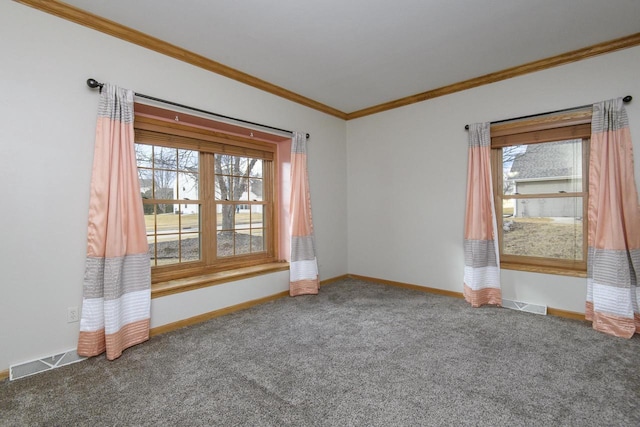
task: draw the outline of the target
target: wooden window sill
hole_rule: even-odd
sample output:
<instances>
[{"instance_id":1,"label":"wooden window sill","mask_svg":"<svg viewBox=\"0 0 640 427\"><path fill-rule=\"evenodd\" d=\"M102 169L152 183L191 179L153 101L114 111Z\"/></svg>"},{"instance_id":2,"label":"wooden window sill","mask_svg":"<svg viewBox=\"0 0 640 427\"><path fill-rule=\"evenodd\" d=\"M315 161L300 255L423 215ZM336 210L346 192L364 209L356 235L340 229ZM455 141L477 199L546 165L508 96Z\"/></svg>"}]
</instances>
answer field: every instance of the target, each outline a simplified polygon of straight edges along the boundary
<instances>
[{"instance_id":1,"label":"wooden window sill","mask_svg":"<svg viewBox=\"0 0 640 427\"><path fill-rule=\"evenodd\" d=\"M272 262L274 263L261 264L208 274L156 283L151 285L151 298L157 298L179 293L216 285L280 271L289 270L289 263L285 262Z\"/></svg>"},{"instance_id":2,"label":"wooden window sill","mask_svg":"<svg viewBox=\"0 0 640 427\"><path fill-rule=\"evenodd\" d=\"M576 270L564 268L544 266L513 263L501 262L500 265L501 269L524 271L538 273L560 275L585 278L587 277L587 272L583 270Z\"/></svg>"}]
</instances>

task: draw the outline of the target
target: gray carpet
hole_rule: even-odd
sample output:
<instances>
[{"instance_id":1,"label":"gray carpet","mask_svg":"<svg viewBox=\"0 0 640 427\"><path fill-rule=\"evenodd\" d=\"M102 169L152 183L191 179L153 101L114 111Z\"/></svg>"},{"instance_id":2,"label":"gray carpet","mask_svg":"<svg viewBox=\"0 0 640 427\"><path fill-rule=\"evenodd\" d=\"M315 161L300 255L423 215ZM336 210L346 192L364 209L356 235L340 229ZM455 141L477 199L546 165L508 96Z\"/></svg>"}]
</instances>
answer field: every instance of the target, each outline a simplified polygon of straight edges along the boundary
<instances>
[{"instance_id":1,"label":"gray carpet","mask_svg":"<svg viewBox=\"0 0 640 427\"><path fill-rule=\"evenodd\" d=\"M344 280L322 288L319 295L282 299L160 336L126 351L115 363L99 357L13 382L0 383L0 425L95 426L171 425L182 426L214 425L281 426L441 426L446 425L513 426L579 425L584 426L640 426L640 336L627 341L595 332L587 323L490 307L475 309L458 299L353 280Z\"/></svg>"}]
</instances>

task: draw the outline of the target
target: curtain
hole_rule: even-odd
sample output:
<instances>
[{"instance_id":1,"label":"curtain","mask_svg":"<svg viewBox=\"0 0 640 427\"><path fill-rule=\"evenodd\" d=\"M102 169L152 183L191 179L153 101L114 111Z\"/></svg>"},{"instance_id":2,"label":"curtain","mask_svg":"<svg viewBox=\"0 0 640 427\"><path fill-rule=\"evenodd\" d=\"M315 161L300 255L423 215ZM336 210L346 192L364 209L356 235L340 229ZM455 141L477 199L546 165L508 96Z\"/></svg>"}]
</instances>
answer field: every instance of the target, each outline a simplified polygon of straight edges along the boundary
<instances>
[{"instance_id":1,"label":"curtain","mask_svg":"<svg viewBox=\"0 0 640 427\"><path fill-rule=\"evenodd\" d=\"M305 133L294 132L291 147L291 182L290 215L291 256L290 260L290 295L318 294L319 282L311 208L311 201L308 181L307 162L307 142Z\"/></svg>"},{"instance_id":2,"label":"curtain","mask_svg":"<svg viewBox=\"0 0 640 427\"><path fill-rule=\"evenodd\" d=\"M593 329L621 337L629 338L640 332L640 319L638 281L640 270L640 209L634 175L634 164L631 138L626 111L621 98L594 104L593 109L589 167L588 240L586 319L592 321Z\"/></svg>"},{"instance_id":3,"label":"curtain","mask_svg":"<svg viewBox=\"0 0 640 427\"><path fill-rule=\"evenodd\" d=\"M112 360L120 356L123 350L149 338L150 313L150 265L143 212L134 150L133 105L133 92L106 83L100 93L90 194L87 253L84 277L82 311L77 354L84 356L93 356L106 352L107 359Z\"/></svg>"},{"instance_id":4,"label":"curtain","mask_svg":"<svg viewBox=\"0 0 640 427\"><path fill-rule=\"evenodd\" d=\"M468 131L469 139L467 193L466 204L464 252L465 265L464 270L464 297L472 306L477 307L486 304L502 305L500 282L499 255L497 241L497 224L495 216L491 171L490 150L490 123L471 124Z\"/></svg>"}]
</instances>

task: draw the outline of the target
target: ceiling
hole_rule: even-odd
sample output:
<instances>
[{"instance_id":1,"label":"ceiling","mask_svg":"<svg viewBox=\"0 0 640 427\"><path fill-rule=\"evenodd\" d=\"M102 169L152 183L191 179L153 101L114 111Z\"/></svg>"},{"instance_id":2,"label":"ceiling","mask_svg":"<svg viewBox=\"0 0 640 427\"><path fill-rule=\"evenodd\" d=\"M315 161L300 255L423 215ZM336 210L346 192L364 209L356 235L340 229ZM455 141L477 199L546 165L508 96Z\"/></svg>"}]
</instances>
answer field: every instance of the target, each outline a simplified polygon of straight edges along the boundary
<instances>
[{"instance_id":1,"label":"ceiling","mask_svg":"<svg viewBox=\"0 0 640 427\"><path fill-rule=\"evenodd\" d=\"M640 32L640 0L296 0L214 0L108 0L64 0L69 4L157 38L346 113L350 113L487 74Z\"/></svg>"}]
</instances>

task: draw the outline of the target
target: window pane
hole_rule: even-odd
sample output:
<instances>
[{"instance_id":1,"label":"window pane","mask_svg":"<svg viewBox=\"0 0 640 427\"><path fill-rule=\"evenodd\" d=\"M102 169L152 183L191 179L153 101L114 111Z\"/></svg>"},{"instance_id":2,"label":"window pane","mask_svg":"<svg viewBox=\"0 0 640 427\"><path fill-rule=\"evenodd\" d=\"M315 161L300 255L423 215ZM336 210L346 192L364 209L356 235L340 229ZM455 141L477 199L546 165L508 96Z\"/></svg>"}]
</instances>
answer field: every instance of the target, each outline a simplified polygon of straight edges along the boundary
<instances>
[{"instance_id":1,"label":"window pane","mask_svg":"<svg viewBox=\"0 0 640 427\"><path fill-rule=\"evenodd\" d=\"M252 229L251 232L251 252L259 252L264 251L264 247L263 230L261 229Z\"/></svg>"},{"instance_id":2,"label":"window pane","mask_svg":"<svg viewBox=\"0 0 640 427\"><path fill-rule=\"evenodd\" d=\"M154 163L154 168L159 169L177 170L177 149L173 148L154 146L154 157L153 155Z\"/></svg>"},{"instance_id":3,"label":"window pane","mask_svg":"<svg viewBox=\"0 0 640 427\"><path fill-rule=\"evenodd\" d=\"M226 175L218 175L215 182L216 186L216 200L241 200L242 193L244 192L243 181L244 181L241 177Z\"/></svg>"},{"instance_id":4,"label":"window pane","mask_svg":"<svg viewBox=\"0 0 640 427\"><path fill-rule=\"evenodd\" d=\"M507 195L516 194L542 194L559 193L582 192L582 139L506 147L502 148L503 168L503 194Z\"/></svg>"},{"instance_id":5,"label":"window pane","mask_svg":"<svg viewBox=\"0 0 640 427\"><path fill-rule=\"evenodd\" d=\"M191 232L198 232L200 227L200 206L197 204L182 204L181 207L180 230L182 233Z\"/></svg>"},{"instance_id":6,"label":"window pane","mask_svg":"<svg viewBox=\"0 0 640 427\"><path fill-rule=\"evenodd\" d=\"M263 178L263 160L261 159L251 159L255 162L253 166L247 175L253 178Z\"/></svg>"},{"instance_id":7,"label":"window pane","mask_svg":"<svg viewBox=\"0 0 640 427\"><path fill-rule=\"evenodd\" d=\"M216 227L218 231L233 230L235 222L235 206L228 204L218 204L217 207L217 225Z\"/></svg>"},{"instance_id":8,"label":"window pane","mask_svg":"<svg viewBox=\"0 0 640 427\"><path fill-rule=\"evenodd\" d=\"M219 175L232 175L233 173L234 156L228 155L216 154L214 159L215 163L215 173Z\"/></svg>"},{"instance_id":9,"label":"window pane","mask_svg":"<svg viewBox=\"0 0 640 427\"><path fill-rule=\"evenodd\" d=\"M169 215L173 215L174 205L175 204L165 203L160 203L155 205L156 207L156 213L166 219L165 216L171 214Z\"/></svg>"},{"instance_id":10,"label":"window pane","mask_svg":"<svg viewBox=\"0 0 640 427\"><path fill-rule=\"evenodd\" d=\"M234 156L230 156L231 160L231 163L229 167L229 174L233 176L244 176L244 171L243 173L244 167L245 159L241 157Z\"/></svg>"},{"instance_id":11,"label":"window pane","mask_svg":"<svg viewBox=\"0 0 640 427\"><path fill-rule=\"evenodd\" d=\"M145 167L150 168L152 167L153 151L153 147L149 145L135 143L135 149L136 159L138 167Z\"/></svg>"},{"instance_id":12,"label":"window pane","mask_svg":"<svg viewBox=\"0 0 640 427\"><path fill-rule=\"evenodd\" d=\"M233 183L233 200L241 201L239 200L248 201L249 199L249 194L248 190L249 188L248 184L249 180L245 178L237 177L232 177Z\"/></svg>"},{"instance_id":13,"label":"window pane","mask_svg":"<svg viewBox=\"0 0 640 427\"><path fill-rule=\"evenodd\" d=\"M143 204L145 223L147 236L155 233L155 220L156 222L155 207L157 207L153 204Z\"/></svg>"},{"instance_id":14,"label":"window pane","mask_svg":"<svg viewBox=\"0 0 640 427\"><path fill-rule=\"evenodd\" d=\"M235 254L238 255L243 254L247 254L251 252L250 241L251 243L250 230L242 230L242 231L235 233Z\"/></svg>"},{"instance_id":15,"label":"window pane","mask_svg":"<svg viewBox=\"0 0 640 427\"><path fill-rule=\"evenodd\" d=\"M184 200L199 200L198 185L199 173L188 173L180 172L177 176L177 190L178 198Z\"/></svg>"},{"instance_id":16,"label":"window pane","mask_svg":"<svg viewBox=\"0 0 640 427\"><path fill-rule=\"evenodd\" d=\"M154 170L154 199L175 199L176 194L176 190L175 186L176 182L176 172L172 171L160 170Z\"/></svg>"},{"instance_id":17,"label":"window pane","mask_svg":"<svg viewBox=\"0 0 640 427\"><path fill-rule=\"evenodd\" d=\"M536 218L540 217L559 218L577 218L582 219L583 212L582 197L557 197L555 198L541 198L519 199L515 200L515 207L513 216L519 218Z\"/></svg>"},{"instance_id":18,"label":"window pane","mask_svg":"<svg viewBox=\"0 0 640 427\"><path fill-rule=\"evenodd\" d=\"M245 204L236 205L235 224L234 223L235 232L235 253L238 254L250 253L250 206Z\"/></svg>"},{"instance_id":19,"label":"window pane","mask_svg":"<svg viewBox=\"0 0 640 427\"><path fill-rule=\"evenodd\" d=\"M188 150L180 149L176 151L178 156L177 166L179 171L192 172L198 172L199 168L199 156L198 152L193 150Z\"/></svg>"},{"instance_id":20,"label":"window pane","mask_svg":"<svg viewBox=\"0 0 640 427\"><path fill-rule=\"evenodd\" d=\"M250 181L250 192L249 196L252 201L263 201L263 179L251 178Z\"/></svg>"},{"instance_id":21,"label":"window pane","mask_svg":"<svg viewBox=\"0 0 640 427\"><path fill-rule=\"evenodd\" d=\"M152 192L153 188L153 174L152 170L148 169L138 169L139 183L140 187L141 195L143 199L150 199L154 197Z\"/></svg>"},{"instance_id":22,"label":"window pane","mask_svg":"<svg viewBox=\"0 0 640 427\"><path fill-rule=\"evenodd\" d=\"M502 209L503 217L508 217L513 216L515 210L515 206L516 200L514 199L503 199L502 202Z\"/></svg>"},{"instance_id":23,"label":"window pane","mask_svg":"<svg viewBox=\"0 0 640 427\"><path fill-rule=\"evenodd\" d=\"M217 233L217 257L226 257L234 255L234 233L231 231L221 231Z\"/></svg>"},{"instance_id":24,"label":"window pane","mask_svg":"<svg viewBox=\"0 0 640 427\"><path fill-rule=\"evenodd\" d=\"M216 200L232 200L233 188L233 180L231 176L220 175L216 175L215 180L215 196Z\"/></svg>"},{"instance_id":25,"label":"window pane","mask_svg":"<svg viewBox=\"0 0 640 427\"><path fill-rule=\"evenodd\" d=\"M148 251L150 260L150 264L152 267L157 265L156 261L155 248L156 248L155 241L155 236L149 236L147 237L148 243L148 247L149 247Z\"/></svg>"},{"instance_id":26,"label":"window pane","mask_svg":"<svg viewBox=\"0 0 640 427\"><path fill-rule=\"evenodd\" d=\"M236 230L245 229L249 229L250 219L250 214L249 205L243 204L235 205L236 209L235 219L234 223L234 227Z\"/></svg>"},{"instance_id":27,"label":"window pane","mask_svg":"<svg viewBox=\"0 0 640 427\"><path fill-rule=\"evenodd\" d=\"M510 255L529 256L581 261L583 260L583 234L582 199L578 197L573 198L564 197L560 198L542 198L520 199L515 200L514 216L503 219L503 254Z\"/></svg>"},{"instance_id":28,"label":"window pane","mask_svg":"<svg viewBox=\"0 0 640 427\"><path fill-rule=\"evenodd\" d=\"M164 265L178 263L179 261L179 234L168 234L166 235L158 235L156 239L156 261L157 265Z\"/></svg>"},{"instance_id":29,"label":"window pane","mask_svg":"<svg viewBox=\"0 0 640 427\"><path fill-rule=\"evenodd\" d=\"M201 259L200 234L200 205L196 204L183 204L180 216L181 250L181 261L192 261Z\"/></svg>"},{"instance_id":30,"label":"window pane","mask_svg":"<svg viewBox=\"0 0 640 427\"><path fill-rule=\"evenodd\" d=\"M217 231L217 257L232 256L234 252L234 242L233 229L235 221L235 206L228 204L219 204L216 209L217 209L216 229Z\"/></svg>"},{"instance_id":31,"label":"window pane","mask_svg":"<svg viewBox=\"0 0 640 427\"><path fill-rule=\"evenodd\" d=\"M258 228L263 226L263 209L264 209L262 205L251 205L251 227L254 228Z\"/></svg>"},{"instance_id":32,"label":"window pane","mask_svg":"<svg viewBox=\"0 0 640 427\"><path fill-rule=\"evenodd\" d=\"M183 234L181 241L181 261L195 261L200 259L200 238L198 233L191 234Z\"/></svg>"},{"instance_id":33,"label":"window pane","mask_svg":"<svg viewBox=\"0 0 640 427\"><path fill-rule=\"evenodd\" d=\"M155 205L156 218L155 216L156 228L158 234L169 234L178 232L179 228L179 223L180 217L178 214L174 214L174 205L176 208L180 205L167 204L159 203Z\"/></svg>"}]
</instances>

